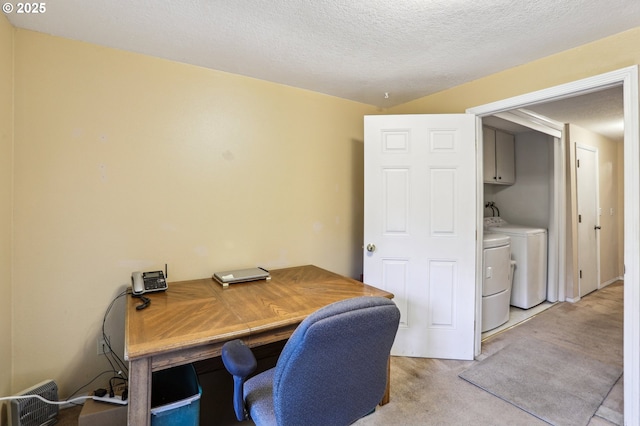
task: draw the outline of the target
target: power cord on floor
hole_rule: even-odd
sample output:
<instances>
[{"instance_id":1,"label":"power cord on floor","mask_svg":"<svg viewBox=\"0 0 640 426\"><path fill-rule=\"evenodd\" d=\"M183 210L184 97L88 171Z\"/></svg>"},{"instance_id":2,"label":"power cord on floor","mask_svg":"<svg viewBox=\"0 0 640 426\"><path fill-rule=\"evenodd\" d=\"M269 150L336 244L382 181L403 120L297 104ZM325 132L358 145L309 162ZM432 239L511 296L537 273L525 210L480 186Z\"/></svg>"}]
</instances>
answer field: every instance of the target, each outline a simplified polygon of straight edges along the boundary
<instances>
[{"instance_id":1,"label":"power cord on floor","mask_svg":"<svg viewBox=\"0 0 640 426\"><path fill-rule=\"evenodd\" d=\"M20 395L5 397L0 397L0 401L9 400L27 399L34 398L38 399L48 404L55 405L75 404L78 401L84 401L93 397L91 396L81 396L73 398L68 400L62 401L52 401L45 398L39 395Z\"/></svg>"}]
</instances>

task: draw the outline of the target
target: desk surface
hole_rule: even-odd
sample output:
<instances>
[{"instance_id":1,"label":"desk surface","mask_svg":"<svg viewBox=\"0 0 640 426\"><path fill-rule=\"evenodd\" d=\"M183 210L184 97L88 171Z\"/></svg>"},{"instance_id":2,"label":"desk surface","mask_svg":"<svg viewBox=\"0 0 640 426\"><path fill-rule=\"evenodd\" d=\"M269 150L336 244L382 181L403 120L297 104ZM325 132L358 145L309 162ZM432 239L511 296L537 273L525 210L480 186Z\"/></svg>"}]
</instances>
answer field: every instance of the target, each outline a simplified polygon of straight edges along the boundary
<instances>
[{"instance_id":1,"label":"desk surface","mask_svg":"<svg viewBox=\"0 0 640 426\"><path fill-rule=\"evenodd\" d=\"M226 341L298 324L311 313L324 306L337 301L358 296L371 295L392 298L392 294L320 268L310 265L270 271L272 280L233 284L225 288L211 278L171 283L167 292L154 293L145 295L151 299L150 307L137 312L134 307L141 302L133 297L128 299L125 341L125 359L130 360L198 346Z\"/></svg>"},{"instance_id":2,"label":"desk surface","mask_svg":"<svg viewBox=\"0 0 640 426\"><path fill-rule=\"evenodd\" d=\"M138 312L135 307L140 303L140 299L128 298L125 323L125 358L130 362L128 420L129 425L150 425L150 412L152 371L159 370L220 355L222 346L227 341L240 338L249 346L257 346L287 339L303 319L313 312L333 302L360 296L371 296L394 297L390 293L314 266L303 266L270 271L272 280L233 284L225 288L211 278L171 283L167 291L145 295L151 299L150 306Z\"/></svg>"}]
</instances>

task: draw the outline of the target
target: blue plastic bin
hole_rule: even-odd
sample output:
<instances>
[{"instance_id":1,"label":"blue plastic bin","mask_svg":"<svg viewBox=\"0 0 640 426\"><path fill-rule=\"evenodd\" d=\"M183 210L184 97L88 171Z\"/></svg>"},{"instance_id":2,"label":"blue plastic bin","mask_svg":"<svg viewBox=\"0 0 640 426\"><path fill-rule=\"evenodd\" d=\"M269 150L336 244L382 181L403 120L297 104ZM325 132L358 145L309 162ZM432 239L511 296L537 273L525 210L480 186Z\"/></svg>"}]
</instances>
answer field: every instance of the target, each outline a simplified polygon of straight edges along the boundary
<instances>
[{"instance_id":1,"label":"blue plastic bin","mask_svg":"<svg viewBox=\"0 0 640 426\"><path fill-rule=\"evenodd\" d=\"M199 426L201 389L195 370L191 364L168 369L152 372L151 415L151 426Z\"/></svg>"}]
</instances>

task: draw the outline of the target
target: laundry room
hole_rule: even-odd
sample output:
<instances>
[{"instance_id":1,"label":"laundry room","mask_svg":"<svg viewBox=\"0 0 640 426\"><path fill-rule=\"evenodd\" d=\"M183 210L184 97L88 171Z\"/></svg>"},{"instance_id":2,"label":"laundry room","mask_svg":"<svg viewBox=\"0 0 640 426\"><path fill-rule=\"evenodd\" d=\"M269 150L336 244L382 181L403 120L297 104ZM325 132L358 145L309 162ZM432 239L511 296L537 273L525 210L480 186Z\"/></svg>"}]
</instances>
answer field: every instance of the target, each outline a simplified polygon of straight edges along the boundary
<instances>
[{"instance_id":1,"label":"laundry room","mask_svg":"<svg viewBox=\"0 0 640 426\"><path fill-rule=\"evenodd\" d=\"M501 128L515 129L520 131L516 133L512 131L484 126L485 133L489 130L496 133L496 139L500 138L501 134L511 138L513 145L513 150L498 144L495 149L502 149L507 150L507 155L498 155L498 159L505 160L497 163L497 173L489 167L484 167L484 199L485 207L484 216L500 216L508 222L544 228L548 228L550 220L550 198L552 190L553 156L553 137L542 133L523 128L514 124L509 125L503 124ZM514 179L505 182L502 170L508 166L504 162L512 161ZM490 201L494 203L493 208L486 206ZM485 148L492 145L487 143L485 139ZM485 157L489 156L490 152L485 152ZM495 174L496 180L492 179Z\"/></svg>"},{"instance_id":2,"label":"laundry room","mask_svg":"<svg viewBox=\"0 0 640 426\"><path fill-rule=\"evenodd\" d=\"M555 294L547 295L548 282L554 280L553 272L548 278L549 229L555 230L552 220L554 141L553 137L496 117L488 117L483 120L483 162L485 219L483 297L483 337L510 326L546 308L558 300ZM508 279L503 286L494 283L500 274L504 275L507 270ZM509 254L509 264L499 260L499 250Z\"/></svg>"},{"instance_id":3,"label":"laundry room","mask_svg":"<svg viewBox=\"0 0 640 426\"><path fill-rule=\"evenodd\" d=\"M575 125L567 125L564 130L565 140L562 146L560 138L493 116L483 118L484 234L484 268L483 287L499 291L500 287L490 281L510 268L509 282L504 287L510 294L500 296L483 289L483 338L519 322L560 301L576 301L589 292L603 287L621 278L623 253L622 142L613 141ZM579 239L581 222L585 207L578 202L579 184L586 186L585 179L576 183L576 154L581 146L596 154L594 169L590 174L595 225L591 225L588 234L594 238L587 244ZM511 263L498 261L495 253L506 240L511 254ZM593 264L592 278L584 276L585 263ZM509 298L509 307L497 298ZM580 257L595 253L588 262ZM575 217L575 220L561 221L560 217ZM500 235L510 237L500 243ZM587 283L587 279L593 281L593 285Z\"/></svg>"}]
</instances>

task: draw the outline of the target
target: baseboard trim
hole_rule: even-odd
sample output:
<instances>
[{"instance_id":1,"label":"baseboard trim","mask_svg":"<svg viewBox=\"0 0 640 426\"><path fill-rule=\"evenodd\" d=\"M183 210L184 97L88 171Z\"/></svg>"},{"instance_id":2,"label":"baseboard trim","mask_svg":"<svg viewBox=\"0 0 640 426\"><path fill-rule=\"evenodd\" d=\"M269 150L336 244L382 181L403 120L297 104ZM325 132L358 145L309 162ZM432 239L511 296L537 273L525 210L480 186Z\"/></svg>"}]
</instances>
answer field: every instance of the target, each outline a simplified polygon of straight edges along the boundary
<instances>
[{"instance_id":1,"label":"baseboard trim","mask_svg":"<svg viewBox=\"0 0 640 426\"><path fill-rule=\"evenodd\" d=\"M600 284L600 285L597 290L604 288L609 285L619 281L624 281L622 277L617 277L605 282ZM572 303L575 303L582 299L580 298L582 297L579 297L575 298L565 298L565 301Z\"/></svg>"},{"instance_id":2,"label":"baseboard trim","mask_svg":"<svg viewBox=\"0 0 640 426\"><path fill-rule=\"evenodd\" d=\"M617 277L610 280L600 284L600 289L605 287L618 281L623 281L623 277Z\"/></svg>"}]
</instances>

